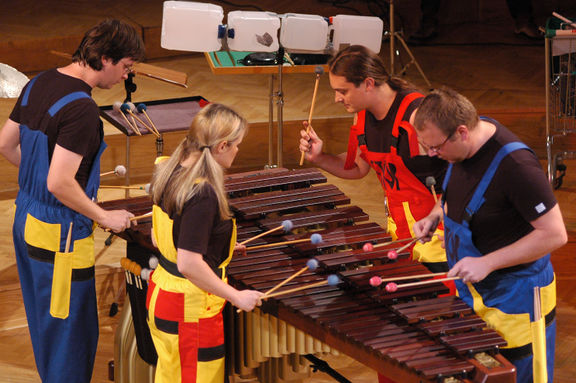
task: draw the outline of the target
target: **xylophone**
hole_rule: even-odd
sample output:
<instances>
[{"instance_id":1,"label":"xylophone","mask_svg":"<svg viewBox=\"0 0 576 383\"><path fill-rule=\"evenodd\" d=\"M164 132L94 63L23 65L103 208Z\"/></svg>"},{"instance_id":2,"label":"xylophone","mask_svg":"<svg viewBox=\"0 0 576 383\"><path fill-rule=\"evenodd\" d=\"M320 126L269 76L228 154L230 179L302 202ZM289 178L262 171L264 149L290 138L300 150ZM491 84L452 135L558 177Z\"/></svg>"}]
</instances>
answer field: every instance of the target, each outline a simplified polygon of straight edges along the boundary
<instances>
[{"instance_id":1,"label":"xylophone","mask_svg":"<svg viewBox=\"0 0 576 383\"><path fill-rule=\"evenodd\" d=\"M270 375L306 372L303 355L342 352L398 382L515 382L514 367L497 352L506 343L456 296L442 296L449 291L441 282L415 288L400 289L392 294L369 285L370 276L400 276L426 274L425 267L410 260L408 251L402 252L396 260L389 260L386 255L395 245L378 247L370 251L363 250L363 245L368 242L375 244L391 241L389 235L360 209L349 205L350 201L337 187L325 184L326 179L317 169L302 169L294 171L276 169L267 171L235 174L228 177L226 183L231 208L237 217L239 242L279 225L282 220L289 219L294 223L292 234L276 233L256 239L248 247L306 238L313 232L323 235L321 244L303 243L288 245L272 245L263 249L248 251L246 256L235 256L228 268L229 282L239 288L250 288L267 291L304 267L308 259L315 258L320 266L316 270L304 272L281 288L286 289L326 280L327 275L337 275L341 281L337 286L324 285L268 299L260 309L247 313L230 310L226 313L228 341L230 345L230 369L242 376L262 363L267 365L258 373L261 381L273 381ZM149 240L149 226L145 221L122 235L129 241L143 241L140 247L149 253L155 251ZM127 201L136 215L150 210L149 202L138 211L137 205L145 201ZM135 259L140 257L133 252L127 256Z\"/></svg>"}]
</instances>

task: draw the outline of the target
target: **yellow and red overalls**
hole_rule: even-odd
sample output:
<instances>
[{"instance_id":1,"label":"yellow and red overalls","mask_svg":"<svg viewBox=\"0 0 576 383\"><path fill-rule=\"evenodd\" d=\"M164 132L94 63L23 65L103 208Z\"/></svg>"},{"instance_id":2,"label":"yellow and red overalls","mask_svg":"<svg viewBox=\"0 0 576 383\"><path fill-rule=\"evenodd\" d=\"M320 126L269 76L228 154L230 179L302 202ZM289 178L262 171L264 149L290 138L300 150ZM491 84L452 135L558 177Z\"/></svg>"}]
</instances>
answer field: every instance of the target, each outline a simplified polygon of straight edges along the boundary
<instances>
[{"instance_id":1,"label":"yellow and red overalls","mask_svg":"<svg viewBox=\"0 0 576 383\"><path fill-rule=\"evenodd\" d=\"M386 194L388 213L388 230L395 240L414 237L413 224L428 215L436 203L431 192L406 166L403 159L398 153L397 147L393 144L388 152L377 152L369 151L366 144L365 126L366 110L358 112L356 124L351 127L345 169L353 168L358 147L361 152L361 156L376 172ZM403 99L398 108L391 133L394 138L393 142L397 144L401 128L406 132L408 137L411 156L419 155L419 146L416 133L413 126L409 122L409 116L405 116L407 108L415 100L424 96L420 93L414 92L406 95ZM433 240L425 244L417 242L412 251L413 259L429 264L446 263L446 256L440 240L434 235ZM441 235L442 229L438 228Z\"/></svg>"},{"instance_id":2,"label":"yellow and red overalls","mask_svg":"<svg viewBox=\"0 0 576 383\"><path fill-rule=\"evenodd\" d=\"M208 383L224 381L224 332L222 311L226 301L222 298L200 289L182 275L177 268L177 250L173 240L173 221L159 206L153 205L153 234L160 252L159 265L150 278L147 297L148 323L158 356L155 383ZM231 259L236 241L236 228L234 223L230 243L229 256L219 266L221 280L227 281L225 269Z\"/></svg>"}]
</instances>

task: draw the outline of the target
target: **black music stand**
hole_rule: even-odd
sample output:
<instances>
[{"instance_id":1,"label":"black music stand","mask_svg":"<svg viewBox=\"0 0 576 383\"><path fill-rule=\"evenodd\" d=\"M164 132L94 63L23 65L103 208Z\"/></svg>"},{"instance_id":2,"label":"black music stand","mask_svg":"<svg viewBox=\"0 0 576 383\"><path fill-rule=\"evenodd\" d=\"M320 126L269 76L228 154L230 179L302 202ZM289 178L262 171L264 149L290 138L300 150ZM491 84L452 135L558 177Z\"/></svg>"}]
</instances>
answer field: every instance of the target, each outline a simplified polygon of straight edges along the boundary
<instances>
[{"instance_id":1,"label":"black music stand","mask_svg":"<svg viewBox=\"0 0 576 383\"><path fill-rule=\"evenodd\" d=\"M395 30L394 11L394 0L388 0L389 6L389 32L388 30L390 46L390 66L389 70L391 75L395 75L395 55L399 56L400 55L399 51L395 49L395 38L399 41L411 59L406 65L403 65L398 74L403 75L410 65L414 64L429 88L432 89L432 86L410 49L404 40L401 32Z\"/></svg>"}]
</instances>

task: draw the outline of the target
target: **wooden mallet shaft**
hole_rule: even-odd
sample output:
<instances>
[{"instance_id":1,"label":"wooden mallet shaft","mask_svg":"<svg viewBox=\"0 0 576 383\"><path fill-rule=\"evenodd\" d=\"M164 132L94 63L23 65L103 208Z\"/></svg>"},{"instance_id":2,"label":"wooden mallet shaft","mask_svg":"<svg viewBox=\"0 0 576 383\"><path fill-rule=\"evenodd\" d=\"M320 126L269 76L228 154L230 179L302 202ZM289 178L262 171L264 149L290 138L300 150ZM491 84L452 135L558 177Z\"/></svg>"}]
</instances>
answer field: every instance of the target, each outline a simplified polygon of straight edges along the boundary
<instances>
[{"instance_id":1,"label":"wooden mallet shaft","mask_svg":"<svg viewBox=\"0 0 576 383\"><path fill-rule=\"evenodd\" d=\"M281 229L285 226L281 225L277 227L276 227L265 232L259 234L244 241L240 242L240 245L244 245L252 241L257 239Z\"/></svg>"},{"instance_id":2,"label":"wooden mallet shaft","mask_svg":"<svg viewBox=\"0 0 576 383\"><path fill-rule=\"evenodd\" d=\"M309 270L309 266L306 266L278 284L269 290L265 292L265 294L261 298L265 298L269 296L275 291L286 284L294 279L308 270Z\"/></svg>"},{"instance_id":3,"label":"wooden mallet shaft","mask_svg":"<svg viewBox=\"0 0 576 383\"><path fill-rule=\"evenodd\" d=\"M396 252L400 253L406 249L414 243L420 239L421 238L413 238L412 240L403 246L396 250Z\"/></svg>"},{"instance_id":4,"label":"wooden mallet shaft","mask_svg":"<svg viewBox=\"0 0 576 383\"><path fill-rule=\"evenodd\" d=\"M145 187L139 186L125 186L117 185L119 186L113 185L100 185L99 188L104 189L113 189L138 190L145 190Z\"/></svg>"},{"instance_id":5,"label":"wooden mallet shaft","mask_svg":"<svg viewBox=\"0 0 576 383\"><path fill-rule=\"evenodd\" d=\"M281 242L272 243L246 248L247 252L249 250L253 250L266 248L278 246L294 244L308 242L315 244L321 243L323 239L321 235L317 233L316 233L314 234L313 234L308 238L301 239Z\"/></svg>"},{"instance_id":6,"label":"wooden mallet shaft","mask_svg":"<svg viewBox=\"0 0 576 383\"><path fill-rule=\"evenodd\" d=\"M259 234L244 241L240 243L240 245L244 245L254 240L274 232L279 230L283 228L285 232L289 232L292 229L293 225L291 221L289 220L285 220L279 226L262 233Z\"/></svg>"},{"instance_id":7,"label":"wooden mallet shaft","mask_svg":"<svg viewBox=\"0 0 576 383\"><path fill-rule=\"evenodd\" d=\"M300 291L311 288L318 287L328 284L328 280L325 280L318 282L286 290L267 295L262 297L261 299L266 299L283 295L291 293Z\"/></svg>"},{"instance_id":8,"label":"wooden mallet shaft","mask_svg":"<svg viewBox=\"0 0 576 383\"><path fill-rule=\"evenodd\" d=\"M156 133L159 137L160 134L157 128L150 117L146 111L147 110L142 110L142 112L150 123L152 127L156 132Z\"/></svg>"},{"instance_id":9,"label":"wooden mallet shaft","mask_svg":"<svg viewBox=\"0 0 576 383\"><path fill-rule=\"evenodd\" d=\"M121 176L125 176L126 172L126 168L122 165L117 165L115 169L114 170L101 173L100 172L100 177L107 176L105 175L115 174Z\"/></svg>"},{"instance_id":10,"label":"wooden mallet shaft","mask_svg":"<svg viewBox=\"0 0 576 383\"><path fill-rule=\"evenodd\" d=\"M402 280L406 280L422 278L430 278L442 275L446 275L447 272L441 272L437 273L430 273L414 275L410 275L399 277L392 277L384 278L380 279L381 283L388 282L393 282Z\"/></svg>"},{"instance_id":11,"label":"wooden mallet shaft","mask_svg":"<svg viewBox=\"0 0 576 383\"><path fill-rule=\"evenodd\" d=\"M423 281L409 283L403 284L398 284L397 286L398 290L400 288L414 287L435 283L440 283L442 282L461 279L461 277L448 277L446 278L434 279Z\"/></svg>"},{"instance_id":12,"label":"wooden mallet shaft","mask_svg":"<svg viewBox=\"0 0 576 383\"><path fill-rule=\"evenodd\" d=\"M426 184L430 189L434 199L435 203L439 202L438 201L437 195L435 189L436 181L434 177L430 176L429 176L427 177L426 178Z\"/></svg>"},{"instance_id":13,"label":"wooden mallet shaft","mask_svg":"<svg viewBox=\"0 0 576 383\"><path fill-rule=\"evenodd\" d=\"M317 66L315 69L316 76L313 94L310 111L309 113L308 124L306 131L309 134L314 109L316 97L320 79L320 77L323 73L324 69L320 66ZM302 151L300 160L299 165L302 166L304 161L305 153L306 152Z\"/></svg>"},{"instance_id":14,"label":"wooden mallet shaft","mask_svg":"<svg viewBox=\"0 0 576 383\"><path fill-rule=\"evenodd\" d=\"M119 113L121 114L128 125L132 131L136 134L141 136L142 135L137 126L133 126L131 122L128 119L125 114L121 111Z\"/></svg>"},{"instance_id":15,"label":"wooden mallet shaft","mask_svg":"<svg viewBox=\"0 0 576 383\"><path fill-rule=\"evenodd\" d=\"M265 299L269 297L275 291L303 273L309 269L308 265L286 279L279 283L275 286L266 292L265 293L261 298L261 299ZM241 309L237 309L238 313L242 311Z\"/></svg>"},{"instance_id":16,"label":"wooden mallet shaft","mask_svg":"<svg viewBox=\"0 0 576 383\"><path fill-rule=\"evenodd\" d=\"M157 131L153 129L149 126L141 119L130 110L127 110L127 114L128 113L142 125L151 133L157 137L158 139L160 136L160 135Z\"/></svg>"},{"instance_id":17,"label":"wooden mallet shaft","mask_svg":"<svg viewBox=\"0 0 576 383\"><path fill-rule=\"evenodd\" d=\"M141 215L140 215L128 218L132 222L137 221L144 218L149 217L152 215L152 211L149 212ZM104 231L108 232L112 231L108 228L104 228Z\"/></svg>"},{"instance_id":18,"label":"wooden mallet shaft","mask_svg":"<svg viewBox=\"0 0 576 383\"><path fill-rule=\"evenodd\" d=\"M402 239L399 239L392 241L381 243L375 244L371 247L376 248L383 247L394 244L399 243L405 242L408 241L412 241L410 242L411 244L413 240L414 241L415 238L406 238ZM418 239L417 237L416 240Z\"/></svg>"},{"instance_id":19,"label":"wooden mallet shaft","mask_svg":"<svg viewBox=\"0 0 576 383\"><path fill-rule=\"evenodd\" d=\"M65 247L65 253L69 253L70 252L70 248L72 235L73 222L71 221L69 226L69 230L67 236Z\"/></svg>"},{"instance_id":20,"label":"wooden mallet shaft","mask_svg":"<svg viewBox=\"0 0 576 383\"><path fill-rule=\"evenodd\" d=\"M122 102L118 101L116 101L113 105L113 110L120 114L123 117L127 124L133 132L137 135L141 135L141 134L137 126L133 126L131 122L128 119L126 115L123 110L122 106L123 106Z\"/></svg>"},{"instance_id":21,"label":"wooden mallet shaft","mask_svg":"<svg viewBox=\"0 0 576 383\"><path fill-rule=\"evenodd\" d=\"M152 215L152 211L149 212L141 215L135 216L130 218L130 221L135 221L139 220L143 218L150 217Z\"/></svg>"},{"instance_id":22,"label":"wooden mallet shaft","mask_svg":"<svg viewBox=\"0 0 576 383\"><path fill-rule=\"evenodd\" d=\"M310 238L306 238L304 239L303 239L288 241L272 243L261 245L249 247L246 248L247 251L255 250L259 249L263 249L271 247L301 243L303 243L311 241L311 239Z\"/></svg>"}]
</instances>

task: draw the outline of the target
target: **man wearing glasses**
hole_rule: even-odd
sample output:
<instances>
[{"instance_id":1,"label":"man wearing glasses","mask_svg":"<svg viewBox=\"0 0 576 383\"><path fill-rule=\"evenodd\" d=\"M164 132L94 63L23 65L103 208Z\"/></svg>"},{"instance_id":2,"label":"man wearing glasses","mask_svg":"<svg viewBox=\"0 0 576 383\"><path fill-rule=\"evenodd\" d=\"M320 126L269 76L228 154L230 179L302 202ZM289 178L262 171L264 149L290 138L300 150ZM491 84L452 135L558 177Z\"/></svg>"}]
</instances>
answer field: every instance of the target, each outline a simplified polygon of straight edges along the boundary
<instances>
[{"instance_id":1,"label":"man wearing glasses","mask_svg":"<svg viewBox=\"0 0 576 383\"><path fill-rule=\"evenodd\" d=\"M103 129L98 107L90 95L94 87L108 89L127 78L134 62L144 58L144 43L133 27L117 20L106 20L87 31L69 65L44 72L33 78L23 90L9 118L0 132L0 152L13 164L19 167L19 192L17 197L13 233L19 275L37 369L43 383L69 382L85 383L91 380L98 338L98 318L94 274L94 259L93 236L94 223L117 232L129 227L132 214L124 210L103 210L94 201L99 186L100 170L100 157L105 147L103 140Z\"/></svg>"},{"instance_id":2,"label":"man wearing glasses","mask_svg":"<svg viewBox=\"0 0 576 383\"><path fill-rule=\"evenodd\" d=\"M436 222L443 217L445 228L445 246L450 270L447 276L462 278L456 281L459 296L506 339L508 345L500 351L516 366L518 382L533 382L533 363L539 362L533 355L531 323L534 319L534 288L539 287L542 301L542 312L546 325L547 373L549 382L553 381L555 333L555 279L549 253L566 243L567 236L560 209L536 155L511 132L495 120L479 117L473 105L465 97L450 89L441 89L433 92L423 100L416 114L414 123L420 143L428 152L429 156L442 158L450 163L443 185L443 197L426 218L417 222L414 227L415 234L430 239L428 233Z\"/></svg>"}]
</instances>

